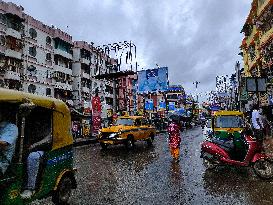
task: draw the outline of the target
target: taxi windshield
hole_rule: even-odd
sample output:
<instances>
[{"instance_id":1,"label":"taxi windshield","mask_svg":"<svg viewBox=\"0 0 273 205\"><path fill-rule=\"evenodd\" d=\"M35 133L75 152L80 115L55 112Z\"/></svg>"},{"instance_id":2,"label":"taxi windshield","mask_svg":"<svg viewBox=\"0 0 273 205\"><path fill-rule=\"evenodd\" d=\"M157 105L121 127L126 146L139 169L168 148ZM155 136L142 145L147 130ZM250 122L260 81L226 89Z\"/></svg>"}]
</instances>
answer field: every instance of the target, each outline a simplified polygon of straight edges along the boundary
<instances>
[{"instance_id":1,"label":"taxi windshield","mask_svg":"<svg viewBox=\"0 0 273 205\"><path fill-rule=\"evenodd\" d=\"M216 123L215 127L218 128L235 128L242 127L243 121L242 122L242 117L238 116L218 116L216 119Z\"/></svg>"},{"instance_id":2,"label":"taxi windshield","mask_svg":"<svg viewBox=\"0 0 273 205\"><path fill-rule=\"evenodd\" d=\"M118 118L115 124L116 125L133 125L134 123L133 119L125 118L120 118L119 120Z\"/></svg>"}]
</instances>

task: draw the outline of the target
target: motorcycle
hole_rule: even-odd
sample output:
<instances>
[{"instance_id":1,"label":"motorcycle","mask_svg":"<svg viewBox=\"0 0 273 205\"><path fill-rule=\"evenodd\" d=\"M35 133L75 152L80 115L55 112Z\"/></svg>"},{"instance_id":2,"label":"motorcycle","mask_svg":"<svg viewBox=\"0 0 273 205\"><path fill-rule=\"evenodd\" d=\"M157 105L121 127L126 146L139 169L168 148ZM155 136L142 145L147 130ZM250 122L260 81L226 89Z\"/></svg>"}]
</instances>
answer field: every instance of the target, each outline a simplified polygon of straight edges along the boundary
<instances>
[{"instance_id":1,"label":"motorcycle","mask_svg":"<svg viewBox=\"0 0 273 205\"><path fill-rule=\"evenodd\" d=\"M241 141L242 139L244 146L245 144L244 150L240 150L239 157L238 156L238 150L236 150L236 146L228 150L224 145L224 143L222 143L218 140L208 140L204 141L201 145L201 158L203 158L203 162L206 169L213 169L221 165L228 165L240 167L252 167L255 173L260 177L264 179L269 179L273 177L273 169L272 162L266 154L262 153L262 146L254 137L250 135L242 134Z\"/></svg>"}]
</instances>

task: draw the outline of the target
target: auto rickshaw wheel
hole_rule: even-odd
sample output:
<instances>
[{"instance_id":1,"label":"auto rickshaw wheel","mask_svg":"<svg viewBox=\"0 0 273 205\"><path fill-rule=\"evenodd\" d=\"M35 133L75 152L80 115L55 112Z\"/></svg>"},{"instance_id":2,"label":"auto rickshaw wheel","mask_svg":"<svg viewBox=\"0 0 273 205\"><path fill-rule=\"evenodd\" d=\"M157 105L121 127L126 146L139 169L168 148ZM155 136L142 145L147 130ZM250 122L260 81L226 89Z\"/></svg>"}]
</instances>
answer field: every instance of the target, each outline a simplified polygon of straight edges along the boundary
<instances>
[{"instance_id":1,"label":"auto rickshaw wheel","mask_svg":"<svg viewBox=\"0 0 273 205\"><path fill-rule=\"evenodd\" d=\"M130 135L130 136L127 137L126 144L127 149L131 150L132 149L134 148L134 137Z\"/></svg>"},{"instance_id":2,"label":"auto rickshaw wheel","mask_svg":"<svg viewBox=\"0 0 273 205\"><path fill-rule=\"evenodd\" d=\"M109 145L101 142L100 145L103 150L107 149L108 146Z\"/></svg>"},{"instance_id":3,"label":"auto rickshaw wheel","mask_svg":"<svg viewBox=\"0 0 273 205\"><path fill-rule=\"evenodd\" d=\"M146 141L148 146L152 146L154 138L155 137L151 134L147 140Z\"/></svg>"},{"instance_id":4,"label":"auto rickshaw wheel","mask_svg":"<svg viewBox=\"0 0 273 205\"><path fill-rule=\"evenodd\" d=\"M273 177L273 166L271 162L266 160L259 160L255 162L253 166L254 172L260 177L264 179L269 179Z\"/></svg>"},{"instance_id":5,"label":"auto rickshaw wheel","mask_svg":"<svg viewBox=\"0 0 273 205\"><path fill-rule=\"evenodd\" d=\"M58 186L57 190L53 193L52 200L54 204L63 205L67 205L69 204L69 200L72 192L72 188L73 186L71 178L68 176L64 176L59 183Z\"/></svg>"}]
</instances>

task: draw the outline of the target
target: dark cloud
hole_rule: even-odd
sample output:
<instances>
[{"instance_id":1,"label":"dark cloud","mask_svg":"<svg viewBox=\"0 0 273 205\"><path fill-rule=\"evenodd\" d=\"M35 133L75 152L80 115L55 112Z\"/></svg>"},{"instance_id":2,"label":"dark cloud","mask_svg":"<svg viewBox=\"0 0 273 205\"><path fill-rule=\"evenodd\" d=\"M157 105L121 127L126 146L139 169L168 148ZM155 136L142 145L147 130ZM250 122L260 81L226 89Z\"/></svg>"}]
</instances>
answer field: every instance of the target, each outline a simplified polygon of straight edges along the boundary
<instances>
[{"instance_id":1,"label":"dark cloud","mask_svg":"<svg viewBox=\"0 0 273 205\"><path fill-rule=\"evenodd\" d=\"M200 81L200 92L208 91L215 88L215 79L216 75L229 74L234 71L234 66L236 61L241 59L238 55L241 41L243 37L240 33L243 24L248 14L252 0L191 0L170 0L166 1L156 0L106 0L102 1L92 0L37 0L33 1L25 0L12 0L12 2L22 5L27 13L49 25L52 24L62 29L72 35L74 40L85 40L88 42L93 42L97 45L101 44L127 40L131 40L137 45L137 49L140 67L151 68L155 67L155 62L160 65L169 67L169 74L171 83L182 83L188 92L195 92L193 81Z\"/></svg>"}]
</instances>

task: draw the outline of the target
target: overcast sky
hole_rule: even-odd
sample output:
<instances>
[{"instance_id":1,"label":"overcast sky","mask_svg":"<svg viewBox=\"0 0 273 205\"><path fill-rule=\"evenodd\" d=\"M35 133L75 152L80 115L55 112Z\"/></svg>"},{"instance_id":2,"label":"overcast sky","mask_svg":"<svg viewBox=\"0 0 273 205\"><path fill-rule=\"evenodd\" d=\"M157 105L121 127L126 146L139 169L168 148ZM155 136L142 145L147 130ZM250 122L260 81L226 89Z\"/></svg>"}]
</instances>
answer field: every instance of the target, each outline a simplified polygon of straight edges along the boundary
<instances>
[{"instance_id":1,"label":"overcast sky","mask_svg":"<svg viewBox=\"0 0 273 205\"><path fill-rule=\"evenodd\" d=\"M195 93L195 88L192 81L200 81L198 92L210 91L215 89L215 81L216 75L225 75L234 72L234 68L235 62L243 59L238 55L239 49L243 36L240 32L250 9L251 0L10 0L13 2L24 7L26 13L43 22L48 25L52 24L73 36L73 40L84 40L88 42L93 42L97 45L105 44L127 40L128 41L132 40L137 46L137 55L140 66L149 69L154 68L156 63L160 66L169 66L170 84L182 84L188 93Z\"/></svg>"}]
</instances>

